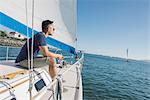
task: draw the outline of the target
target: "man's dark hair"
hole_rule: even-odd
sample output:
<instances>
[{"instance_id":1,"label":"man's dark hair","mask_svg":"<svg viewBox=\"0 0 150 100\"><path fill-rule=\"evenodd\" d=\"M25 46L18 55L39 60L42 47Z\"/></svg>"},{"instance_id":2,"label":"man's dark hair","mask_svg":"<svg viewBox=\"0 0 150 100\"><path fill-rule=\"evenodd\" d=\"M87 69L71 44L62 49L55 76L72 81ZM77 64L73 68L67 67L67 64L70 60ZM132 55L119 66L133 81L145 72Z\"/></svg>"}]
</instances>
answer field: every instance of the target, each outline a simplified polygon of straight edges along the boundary
<instances>
[{"instance_id":1,"label":"man's dark hair","mask_svg":"<svg viewBox=\"0 0 150 100\"><path fill-rule=\"evenodd\" d=\"M42 23L42 32L47 33L48 29L48 25L51 24L53 24L53 21L48 20L44 20Z\"/></svg>"}]
</instances>

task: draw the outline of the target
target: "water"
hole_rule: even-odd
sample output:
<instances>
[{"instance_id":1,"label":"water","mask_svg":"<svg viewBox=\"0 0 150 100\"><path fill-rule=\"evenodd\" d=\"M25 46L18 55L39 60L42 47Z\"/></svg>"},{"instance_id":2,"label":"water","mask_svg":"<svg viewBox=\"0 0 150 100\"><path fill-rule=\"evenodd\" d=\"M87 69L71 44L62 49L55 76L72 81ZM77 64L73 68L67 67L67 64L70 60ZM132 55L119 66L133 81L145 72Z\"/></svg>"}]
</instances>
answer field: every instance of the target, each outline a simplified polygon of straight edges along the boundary
<instances>
[{"instance_id":1,"label":"water","mask_svg":"<svg viewBox=\"0 0 150 100\"><path fill-rule=\"evenodd\" d=\"M150 63L148 63L140 61L133 61L133 60L128 62L127 63L125 59L106 57L104 56L93 55L89 54L85 54L85 59L84 66L82 72L83 80L84 96L84 100L150 100Z\"/></svg>"},{"instance_id":2,"label":"water","mask_svg":"<svg viewBox=\"0 0 150 100\"><path fill-rule=\"evenodd\" d=\"M101 56L89 54L85 54L85 59L84 66L82 72L83 80L83 84L84 100L150 100L150 63L143 62L141 61L133 61L133 60L128 62L127 63L125 59L106 57L107 56ZM16 48L11 48L10 47L8 56L11 58L12 57L16 57L18 54L20 50L20 48L14 49ZM5 59L7 49L1 47L0 50L0 59ZM70 54L63 53L63 54L68 55Z\"/></svg>"}]
</instances>

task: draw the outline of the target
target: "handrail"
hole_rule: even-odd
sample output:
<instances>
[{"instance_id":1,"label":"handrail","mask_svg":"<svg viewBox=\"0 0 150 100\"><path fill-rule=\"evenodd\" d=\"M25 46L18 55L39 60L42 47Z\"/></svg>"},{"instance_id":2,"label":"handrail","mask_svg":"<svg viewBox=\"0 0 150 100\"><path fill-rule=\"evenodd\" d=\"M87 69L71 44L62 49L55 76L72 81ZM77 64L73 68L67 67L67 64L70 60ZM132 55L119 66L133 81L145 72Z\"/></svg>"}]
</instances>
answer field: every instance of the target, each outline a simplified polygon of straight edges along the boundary
<instances>
[{"instance_id":1,"label":"handrail","mask_svg":"<svg viewBox=\"0 0 150 100\"><path fill-rule=\"evenodd\" d=\"M69 68L61 74L62 77L64 75L69 71L76 65L78 65L76 64L80 62L79 61L83 60L84 56L84 54L82 54L82 57L75 63ZM51 88L57 81L57 79L55 79L50 85ZM59 75L56 77L60 77L60 75Z\"/></svg>"},{"instance_id":2,"label":"handrail","mask_svg":"<svg viewBox=\"0 0 150 100\"><path fill-rule=\"evenodd\" d=\"M9 48L7 46L6 49L7 47L6 54L6 62L8 59L8 52Z\"/></svg>"},{"instance_id":3,"label":"handrail","mask_svg":"<svg viewBox=\"0 0 150 100\"><path fill-rule=\"evenodd\" d=\"M76 65L78 65L79 62L80 64L84 57L84 54L82 54L82 57L75 63L69 68L63 72L63 73L58 75L54 81L54 83L53 81L50 85L50 89L52 85L52 84L56 84L56 81L58 83L57 88L60 89L62 89L59 87L63 87L58 85L62 85L62 83L60 79L62 79L63 75L64 75L69 71ZM80 70L78 66L76 66L77 70L77 76L78 74L77 80L77 84L79 82L80 78ZM57 100L59 99L59 100L63 99L62 98L62 92L59 92L63 90L59 90L57 96ZM59 98L58 97L59 94Z\"/></svg>"},{"instance_id":4,"label":"handrail","mask_svg":"<svg viewBox=\"0 0 150 100\"><path fill-rule=\"evenodd\" d=\"M17 49L22 47L7 46L0 46L0 48L2 48L6 49L6 53L4 57L0 56L0 60L4 60L8 61L10 59L14 59L17 58L13 56L9 56L9 50L12 49L16 48ZM5 52L4 51L4 53L5 53Z\"/></svg>"},{"instance_id":5,"label":"handrail","mask_svg":"<svg viewBox=\"0 0 150 100\"><path fill-rule=\"evenodd\" d=\"M20 48L22 47L14 46L4 46L0 45L0 47L5 47L16 48Z\"/></svg>"},{"instance_id":6,"label":"handrail","mask_svg":"<svg viewBox=\"0 0 150 100\"><path fill-rule=\"evenodd\" d=\"M0 56L0 60L6 60L6 61L10 59L15 59L17 57L15 56L9 56L9 52L11 52L8 50L12 49L16 49L14 48L19 49L21 49L21 47L16 47L18 46L14 47L16 46L1 46L0 44L0 48L3 48L7 50L4 52L5 54L5 56ZM59 50L60 49L56 49L55 53L57 53ZM65 56L64 58L71 58L69 56ZM49 48L52 49L54 48ZM5 52L6 52L7 53L5 53Z\"/></svg>"},{"instance_id":7,"label":"handrail","mask_svg":"<svg viewBox=\"0 0 150 100\"><path fill-rule=\"evenodd\" d=\"M62 78L63 75L65 75L68 71L70 71L75 65L78 65L78 63L80 63L83 59L84 58L84 54L82 54L82 57L75 63L72 66L62 73L63 73L56 76L56 78L52 81L52 83L49 85L49 88L52 88L54 84L56 84L60 81L59 79ZM78 70L78 74L80 74L80 71L79 68L77 67ZM58 99L55 98L55 100L60 100L60 98ZM78 81L79 81L79 77L80 77L80 75L78 76ZM35 99L37 95L32 98ZM59 93L62 93L62 92L59 92ZM62 94L59 95L62 96ZM58 85L57 85L58 86ZM57 87L58 88L58 87ZM54 95L54 94L53 94Z\"/></svg>"}]
</instances>

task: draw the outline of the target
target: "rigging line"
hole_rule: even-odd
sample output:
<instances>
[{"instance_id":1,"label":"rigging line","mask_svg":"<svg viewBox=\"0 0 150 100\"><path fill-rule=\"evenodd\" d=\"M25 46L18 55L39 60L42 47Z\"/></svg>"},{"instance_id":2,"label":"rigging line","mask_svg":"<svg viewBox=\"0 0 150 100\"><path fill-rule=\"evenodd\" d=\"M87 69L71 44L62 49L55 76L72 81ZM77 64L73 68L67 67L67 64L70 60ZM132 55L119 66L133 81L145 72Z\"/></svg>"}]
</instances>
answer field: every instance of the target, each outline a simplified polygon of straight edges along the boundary
<instances>
[{"instance_id":1,"label":"rigging line","mask_svg":"<svg viewBox=\"0 0 150 100\"><path fill-rule=\"evenodd\" d=\"M34 28L33 30L34 26L34 0L32 0L32 40L31 53L31 68L33 71L33 50L34 38Z\"/></svg>"},{"instance_id":2,"label":"rigging line","mask_svg":"<svg viewBox=\"0 0 150 100\"><path fill-rule=\"evenodd\" d=\"M32 86L33 86L32 82L32 78L33 66L33 62L34 64L33 59L33 52L34 38L34 0L32 0L32 40L31 53L31 64L30 68L31 66L30 79L30 100L32 100Z\"/></svg>"},{"instance_id":3,"label":"rigging line","mask_svg":"<svg viewBox=\"0 0 150 100\"><path fill-rule=\"evenodd\" d=\"M30 71L30 54L29 51L30 53L29 48L29 35L28 22L28 10L27 5L28 7L27 2L27 0L26 0L25 4L26 10L26 24L27 28L26 26L27 34L27 45L28 57L28 68Z\"/></svg>"},{"instance_id":4,"label":"rigging line","mask_svg":"<svg viewBox=\"0 0 150 100\"><path fill-rule=\"evenodd\" d=\"M32 79L33 65L33 50L34 36L34 29L33 31L34 25L34 0L32 0L32 38L31 49L31 53L29 53L29 57L30 57L29 60L30 58L29 62L30 64L29 68L30 66L29 71L29 88L30 100L32 100L32 86L33 88ZM29 43L28 46L29 47ZM27 9L27 8L26 7L26 9ZM29 42L29 41L28 40L28 42ZM29 49L30 48L28 48L28 49ZM32 55L30 55L30 54L31 54ZM30 60L31 60L31 61L30 62Z\"/></svg>"},{"instance_id":5,"label":"rigging line","mask_svg":"<svg viewBox=\"0 0 150 100\"><path fill-rule=\"evenodd\" d=\"M27 0L25 0L25 4L26 14L26 21L27 29L26 27L27 33L27 44L28 58L28 63L29 77L29 88L30 100L31 100L31 98L32 96L30 87L31 83L31 78L30 80L31 76L31 72L30 74L31 70L30 65L30 55L29 51L30 53L29 48L29 35L28 31L29 33L28 28L28 9Z\"/></svg>"},{"instance_id":6,"label":"rigging line","mask_svg":"<svg viewBox=\"0 0 150 100\"><path fill-rule=\"evenodd\" d=\"M76 48L75 46L76 50L78 50L78 42L77 29L77 1L73 3L75 3L74 11L74 15L75 25L75 42ZM76 52L77 52L78 51L76 51Z\"/></svg>"}]
</instances>

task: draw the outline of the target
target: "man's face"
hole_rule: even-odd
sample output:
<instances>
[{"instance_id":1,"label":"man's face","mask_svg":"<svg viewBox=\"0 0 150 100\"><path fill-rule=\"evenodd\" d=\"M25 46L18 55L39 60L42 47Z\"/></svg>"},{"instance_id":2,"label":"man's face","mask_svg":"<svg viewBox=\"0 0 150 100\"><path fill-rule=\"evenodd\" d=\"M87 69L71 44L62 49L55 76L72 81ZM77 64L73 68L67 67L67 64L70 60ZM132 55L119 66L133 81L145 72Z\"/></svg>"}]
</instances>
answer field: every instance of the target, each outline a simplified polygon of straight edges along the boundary
<instances>
[{"instance_id":1,"label":"man's face","mask_svg":"<svg viewBox=\"0 0 150 100\"><path fill-rule=\"evenodd\" d=\"M53 34L55 29L53 24L49 24L51 25L48 25L48 34L51 35Z\"/></svg>"}]
</instances>

